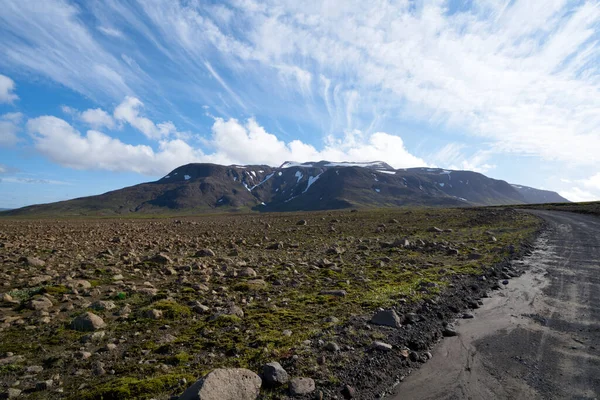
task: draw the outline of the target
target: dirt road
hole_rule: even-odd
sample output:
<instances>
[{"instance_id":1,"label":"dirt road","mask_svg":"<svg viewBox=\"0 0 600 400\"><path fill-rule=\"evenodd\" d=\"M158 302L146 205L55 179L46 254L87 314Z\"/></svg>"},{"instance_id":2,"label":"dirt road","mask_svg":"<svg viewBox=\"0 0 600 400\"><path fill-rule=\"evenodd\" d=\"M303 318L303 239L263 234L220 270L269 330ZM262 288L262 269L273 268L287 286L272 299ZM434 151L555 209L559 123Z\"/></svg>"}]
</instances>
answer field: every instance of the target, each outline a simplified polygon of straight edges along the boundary
<instances>
[{"instance_id":1,"label":"dirt road","mask_svg":"<svg viewBox=\"0 0 600 400\"><path fill-rule=\"evenodd\" d=\"M458 327L459 336L445 339L434 350L432 359L398 386L392 400L411 399L600 399L600 218L564 212L534 211L548 222L550 228L537 240L535 253L523 260L529 271L523 276L510 280L506 287L485 301L484 306L475 312L475 319L460 320Z\"/></svg>"}]
</instances>

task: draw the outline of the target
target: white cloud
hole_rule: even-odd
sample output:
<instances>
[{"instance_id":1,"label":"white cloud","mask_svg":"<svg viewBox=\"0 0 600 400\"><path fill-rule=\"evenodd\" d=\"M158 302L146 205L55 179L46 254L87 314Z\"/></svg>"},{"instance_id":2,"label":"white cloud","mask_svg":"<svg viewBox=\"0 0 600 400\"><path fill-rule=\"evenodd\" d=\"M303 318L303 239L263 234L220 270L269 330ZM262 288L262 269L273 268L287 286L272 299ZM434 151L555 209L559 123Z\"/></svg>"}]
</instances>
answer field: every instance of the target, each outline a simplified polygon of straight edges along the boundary
<instances>
[{"instance_id":1,"label":"white cloud","mask_svg":"<svg viewBox=\"0 0 600 400\"><path fill-rule=\"evenodd\" d=\"M101 132L94 130L88 130L85 137L64 120L51 116L43 116L27 121L27 128L33 139L35 148L42 154L54 162L74 169L96 169L114 171L130 171L150 175L160 175L178 165L198 160L202 154L199 150L195 150L179 139L160 142L158 151L154 151L150 146L126 144Z\"/></svg>"},{"instance_id":2,"label":"white cloud","mask_svg":"<svg viewBox=\"0 0 600 400\"><path fill-rule=\"evenodd\" d=\"M19 142L18 133L21 129L20 126L22 118L22 114L17 112L13 113L7 113L1 116L0 117L0 147L8 147L13 146Z\"/></svg>"},{"instance_id":3,"label":"white cloud","mask_svg":"<svg viewBox=\"0 0 600 400\"><path fill-rule=\"evenodd\" d=\"M0 103L12 103L13 101L18 99L18 96L14 93L16 85L12 79L4 75L0 74Z\"/></svg>"},{"instance_id":4,"label":"white cloud","mask_svg":"<svg viewBox=\"0 0 600 400\"><path fill-rule=\"evenodd\" d=\"M189 53L198 54L214 46L232 71L240 71L247 65L259 75L284 64L284 87L294 80L304 94L313 89L306 79L293 78L294 71L304 71L311 76L327 76L321 96L323 108L341 131L357 127L352 93L357 93L361 107L373 104L409 119L420 119L434 126L441 124L471 135L487 138L486 146L496 153L522 154L574 165L593 165L600 150L600 82L596 60L600 51L600 42L595 40L600 17L600 8L595 2L529 1L470 3L471 7L449 12L455 5L445 0L414 5L408 2L350 2L318 3L271 0L258 6L253 2L234 1L232 8L245 32L243 39L235 35L236 30L228 25L219 26L202 14L201 9L171 2L144 4L145 11L155 25L159 26L167 41L183 48ZM339 98L346 100L346 119L333 112L328 96L329 88L341 85Z\"/></svg>"},{"instance_id":5,"label":"white cloud","mask_svg":"<svg viewBox=\"0 0 600 400\"><path fill-rule=\"evenodd\" d=\"M101 129L102 127L106 127L109 129L113 129L115 125L113 118L106 112L99 108L94 109L89 109L81 113L80 118L85 122L95 129Z\"/></svg>"},{"instance_id":6,"label":"white cloud","mask_svg":"<svg viewBox=\"0 0 600 400\"><path fill-rule=\"evenodd\" d=\"M105 35L117 38L123 38L123 33L119 30L111 27L103 26L98 26L97 29Z\"/></svg>"},{"instance_id":7,"label":"white cloud","mask_svg":"<svg viewBox=\"0 0 600 400\"><path fill-rule=\"evenodd\" d=\"M143 103L137 98L128 96L122 103L118 105L114 111L114 118L120 121L126 122L144 134L148 139L160 139L176 132L176 129L173 123L169 121L157 124L155 124L149 119L139 115L140 109L143 108Z\"/></svg>"},{"instance_id":8,"label":"white cloud","mask_svg":"<svg viewBox=\"0 0 600 400\"><path fill-rule=\"evenodd\" d=\"M600 200L600 194L595 194L589 191L584 190L578 187L572 187L572 188L564 190L559 191L559 194L563 197L571 201L575 202L596 201Z\"/></svg>"},{"instance_id":9,"label":"white cloud","mask_svg":"<svg viewBox=\"0 0 600 400\"><path fill-rule=\"evenodd\" d=\"M2 29L2 39L0 43L0 66L12 69L30 71L49 78L65 86L94 99L99 97L120 98L132 92L130 85L139 83L138 75L96 41L91 33L84 24L81 15L84 6L72 4L65 0L23 0L3 2L0 12L0 25Z\"/></svg>"},{"instance_id":10,"label":"white cloud","mask_svg":"<svg viewBox=\"0 0 600 400\"><path fill-rule=\"evenodd\" d=\"M490 170L495 168L495 165L490 164L487 162L491 155L491 151L478 150L468 157L464 154L467 150L467 146L459 143L449 143L437 151L429 156L430 161L438 167L455 170L466 170L478 172L484 174Z\"/></svg>"},{"instance_id":11,"label":"white cloud","mask_svg":"<svg viewBox=\"0 0 600 400\"><path fill-rule=\"evenodd\" d=\"M384 161L397 168L405 167L426 166L424 161L408 153L400 137L381 132L368 135L355 131L347 134L345 139L338 141L332 139L321 151L299 140L294 140L288 143L280 140L274 135L269 133L253 119L248 119L244 124L234 119L225 120L217 118L212 126L212 137L204 142L213 151L207 154L200 149L194 148L181 139L160 140L157 150L145 145L130 145L96 130L89 130L84 136L64 120L51 116L42 116L28 121L27 128L33 139L35 148L42 154L54 162L69 167L79 169L97 169L115 171L131 171L149 175L161 175L183 164L191 162L211 162L225 164L264 164L276 166L288 160L370 161L377 160Z\"/></svg>"}]
</instances>

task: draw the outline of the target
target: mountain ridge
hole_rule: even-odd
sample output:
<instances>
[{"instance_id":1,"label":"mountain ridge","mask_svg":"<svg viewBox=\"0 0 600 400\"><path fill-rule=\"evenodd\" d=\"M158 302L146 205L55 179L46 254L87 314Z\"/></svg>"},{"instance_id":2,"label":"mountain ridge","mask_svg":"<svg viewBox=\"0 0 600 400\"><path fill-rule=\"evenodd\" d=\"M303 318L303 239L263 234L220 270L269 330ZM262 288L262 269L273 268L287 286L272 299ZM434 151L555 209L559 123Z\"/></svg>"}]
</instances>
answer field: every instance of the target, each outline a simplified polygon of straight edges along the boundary
<instances>
[{"instance_id":1,"label":"mountain ridge","mask_svg":"<svg viewBox=\"0 0 600 400\"><path fill-rule=\"evenodd\" d=\"M68 215L116 215L136 213L187 212L200 213L214 211L257 211L262 212L318 210L367 207L429 206L473 206L521 204L529 204L539 199L546 199L567 201L554 192L544 191L491 178L473 171L459 171L436 168L413 168L395 169L381 161L363 163L322 161L300 163L288 161L277 167L262 165L223 165L207 163L193 163L180 166L156 181L144 183L96 195L54 203L30 206L5 212L1 215L63 214Z\"/></svg>"}]
</instances>

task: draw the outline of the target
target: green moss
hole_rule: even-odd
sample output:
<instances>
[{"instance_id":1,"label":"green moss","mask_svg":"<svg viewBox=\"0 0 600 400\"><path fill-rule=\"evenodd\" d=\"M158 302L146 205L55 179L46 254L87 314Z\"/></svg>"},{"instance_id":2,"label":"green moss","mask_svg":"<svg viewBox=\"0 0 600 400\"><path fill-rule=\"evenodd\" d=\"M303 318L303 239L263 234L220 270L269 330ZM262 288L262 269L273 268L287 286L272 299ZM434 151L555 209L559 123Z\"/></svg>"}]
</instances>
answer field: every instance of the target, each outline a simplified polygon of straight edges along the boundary
<instances>
[{"instance_id":1,"label":"green moss","mask_svg":"<svg viewBox=\"0 0 600 400\"><path fill-rule=\"evenodd\" d=\"M172 319L177 319L181 318L190 317L192 313L191 309L188 307L171 300L160 300L153 303L148 307L151 309L157 309L163 311L163 315L167 318Z\"/></svg>"},{"instance_id":2,"label":"green moss","mask_svg":"<svg viewBox=\"0 0 600 400\"><path fill-rule=\"evenodd\" d=\"M47 286L41 289L40 293L47 293L53 295L60 295L65 294L70 292L70 289L62 285L57 285L55 286Z\"/></svg>"},{"instance_id":3,"label":"green moss","mask_svg":"<svg viewBox=\"0 0 600 400\"><path fill-rule=\"evenodd\" d=\"M189 381L193 381L194 377L190 375L181 374L168 374L160 376L146 379L140 379L132 377L126 377L113 380L95 387L92 390L86 389L84 393L79 393L71 397L71 399L94 400L116 400L139 399L146 399L154 397L162 393L170 393L175 391L180 392L185 388L180 387L180 381L184 378Z\"/></svg>"}]
</instances>

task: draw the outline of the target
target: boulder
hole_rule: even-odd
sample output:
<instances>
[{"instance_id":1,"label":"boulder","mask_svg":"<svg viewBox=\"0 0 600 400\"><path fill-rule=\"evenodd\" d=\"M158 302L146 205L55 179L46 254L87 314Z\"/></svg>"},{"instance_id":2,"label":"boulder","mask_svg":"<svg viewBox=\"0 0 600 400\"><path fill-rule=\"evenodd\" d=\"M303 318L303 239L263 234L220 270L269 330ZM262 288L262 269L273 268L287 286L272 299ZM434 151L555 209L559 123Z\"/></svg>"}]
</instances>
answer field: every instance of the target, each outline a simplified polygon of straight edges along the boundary
<instances>
[{"instance_id":1,"label":"boulder","mask_svg":"<svg viewBox=\"0 0 600 400\"><path fill-rule=\"evenodd\" d=\"M248 369L240 368L232 368L230 369L218 369L214 370L196 382L185 391L179 398L179 400L255 400L259 394L262 381L258 375Z\"/></svg>"}]
</instances>

